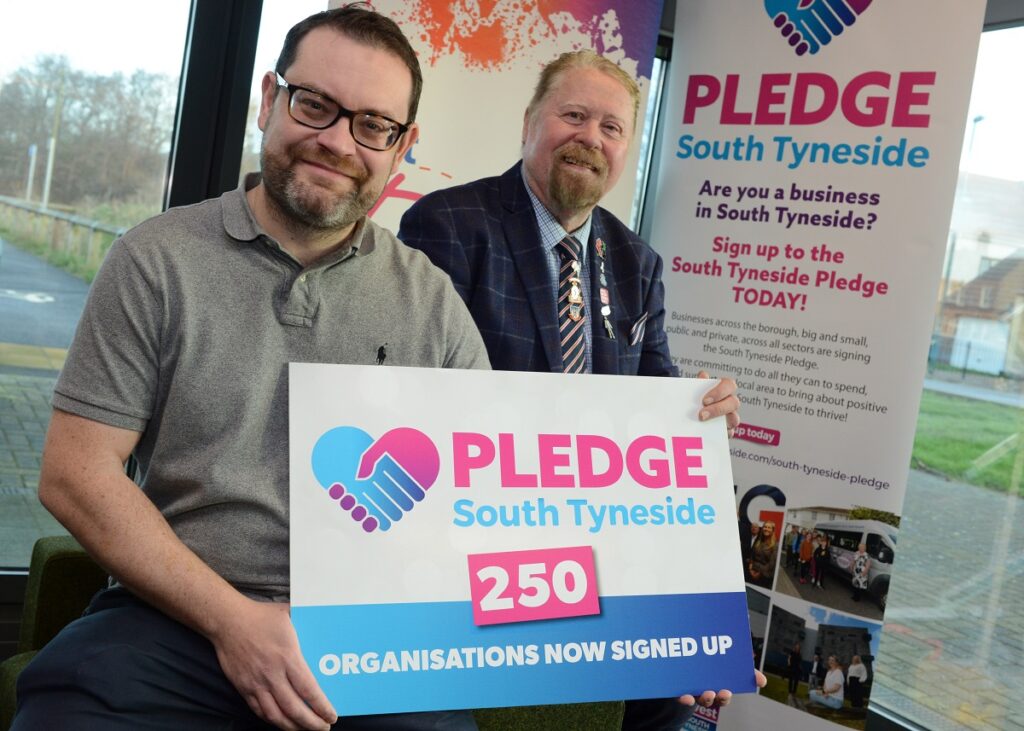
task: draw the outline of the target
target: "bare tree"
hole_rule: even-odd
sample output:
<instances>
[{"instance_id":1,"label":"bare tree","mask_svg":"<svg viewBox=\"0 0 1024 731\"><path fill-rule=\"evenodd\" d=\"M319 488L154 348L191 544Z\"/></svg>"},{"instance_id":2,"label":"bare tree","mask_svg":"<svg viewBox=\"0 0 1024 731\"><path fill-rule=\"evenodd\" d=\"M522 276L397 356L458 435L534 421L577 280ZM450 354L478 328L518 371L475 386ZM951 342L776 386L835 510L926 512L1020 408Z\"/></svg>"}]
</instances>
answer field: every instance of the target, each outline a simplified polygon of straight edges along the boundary
<instances>
[{"instance_id":1,"label":"bare tree","mask_svg":"<svg viewBox=\"0 0 1024 731\"><path fill-rule=\"evenodd\" d=\"M0 117L5 121L0 132L0 194L20 197L24 193L30 144L35 144L40 154L35 185L40 189L49 138L56 132L57 144L50 203L73 207L89 204L147 200L158 206L163 186L177 94L177 79L142 71L102 75L73 70L64 56L41 56L32 67L19 68L0 88Z\"/></svg>"}]
</instances>

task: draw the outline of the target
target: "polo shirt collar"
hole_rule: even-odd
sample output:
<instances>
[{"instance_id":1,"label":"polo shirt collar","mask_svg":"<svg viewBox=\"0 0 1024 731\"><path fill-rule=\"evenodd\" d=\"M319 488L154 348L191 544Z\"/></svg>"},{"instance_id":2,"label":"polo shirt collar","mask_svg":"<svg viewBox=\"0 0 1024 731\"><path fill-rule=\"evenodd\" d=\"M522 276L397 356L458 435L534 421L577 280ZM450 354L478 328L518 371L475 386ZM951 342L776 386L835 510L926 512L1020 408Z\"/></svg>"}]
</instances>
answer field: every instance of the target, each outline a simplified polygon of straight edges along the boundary
<instances>
[{"instance_id":1,"label":"polo shirt collar","mask_svg":"<svg viewBox=\"0 0 1024 731\"><path fill-rule=\"evenodd\" d=\"M246 193L260 183L261 177L259 173L251 173L246 175L239 187L222 195L223 224L227 235L238 241L251 242L264 238L283 251L279 244L263 230L257 221L249 205ZM317 267L334 263L350 256L364 256L372 252L375 247L373 234L370 227L366 225L367 219L364 215L356 224L349 239L349 245L342 248L317 263Z\"/></svg>"},{"instance_id":2,"label":"polo shirt collar","mask_svg":"<svg viewBox=\"0 0 1024 731\"><path fill-rule=\"evenodd\" d=\"M247 201L246 192L259 183L260 178L258 174L253 173L246 175L241 185L235 189L227 192L221 196L223 221L225 232L232 238L239 241L254 241L264 234L261 228L256 221Z\"/></svg>"}]
</instances>

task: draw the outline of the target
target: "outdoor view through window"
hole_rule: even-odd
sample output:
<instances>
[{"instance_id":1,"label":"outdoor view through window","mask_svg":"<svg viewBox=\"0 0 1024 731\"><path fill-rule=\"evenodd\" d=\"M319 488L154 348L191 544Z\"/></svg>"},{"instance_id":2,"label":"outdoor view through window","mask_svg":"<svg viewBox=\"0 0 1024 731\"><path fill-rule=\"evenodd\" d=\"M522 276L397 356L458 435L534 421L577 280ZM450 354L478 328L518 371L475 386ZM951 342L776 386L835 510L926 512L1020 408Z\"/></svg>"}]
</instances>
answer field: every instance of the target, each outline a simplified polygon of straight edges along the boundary
<instances>
[{"instance_id":1,"label":"outdoor view through window","mask_svg":"<svg viewBox=\"0 0 1024 731\"><path fill-rule=\"evenodd\" d=\"M159 3L106 0L89 3L59 0L48 3L5 3L0 46L0 346L0 567L26 567L35 539L63 531L36 499L39 459L50 411L50 394L79 319L90 282L112 240L122 230L160 212L190 5L189 0L163 0Z\"/></svg>"},{"instance_id":2,"label":"outdoor view through window","mask_svg":"<svg viewBox=\"0 0 1024 731\"><path fill-rule=\"evenodd\" d=\"M1024 470L1024 441L1021 437L1024 375L1024 145L1019 134L1024 125L1024 97L1008 91L1019 86L1015 76L1024 63L1024 27L984 33L981 39L942 280L939 287L927 378L920 408L909 480L880 648L873 669L871 700L929 729L1024 729L1020 700L1024 679L1024 534L1020 497Z\"/></svg>"}]
</instances>

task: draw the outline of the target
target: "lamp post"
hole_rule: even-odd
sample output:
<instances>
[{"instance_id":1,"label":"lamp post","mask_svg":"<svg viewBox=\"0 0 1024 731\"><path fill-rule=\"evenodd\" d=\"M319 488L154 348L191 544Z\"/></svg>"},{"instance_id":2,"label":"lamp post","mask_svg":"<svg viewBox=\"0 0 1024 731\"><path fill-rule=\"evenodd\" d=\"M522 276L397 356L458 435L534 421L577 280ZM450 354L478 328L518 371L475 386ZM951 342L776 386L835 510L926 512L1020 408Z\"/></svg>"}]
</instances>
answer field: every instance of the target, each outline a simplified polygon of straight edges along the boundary
<instances>
[{"instance_id":1,"label":"lamp post","mask_svg":"<svg viewBox=\"0 0 1024 731\"><path fill-rule=\"evenodd\" d=\"M963 196L966 198L969 185L969 168L972 157L972 153L977 127L980 122L984 121L985 116L980 114L973 117L971 121L971 131L968 140L968 144L965 162Z\"/></svg>"},{"instance_id":2,"label":"lamp post","mask_svg":"<svg viewBox=\"0 0 1024 731\"><path fill-rule=\"evenodd\" d=\"M967 154L968 162L970 161L977 125L985 119L984 115L976 115L972 120L972 124L971 133L968 144L968 149Z\"/></svg>"},{"instance_id":3,"label":"lamp post","mask_svg":"<svg viewBox=\"0 0 1024 731\"><path fill-rule=\"evenodd\" d=\"M54 117L48 145L48 153L42 200L41 205L44 210L48 209L56 149L61 121L66 75L62 69L60 83L55 104Z\"/></svg>"},{"instance_id":4,"label":"lamp post","mask_svg":"<svg viewBox=\"0 0 1024 731\"><path fill-rule=\"evenodd\" d=\"M29 145L28 152L29 162L25 196L26 203L30 203L33 190L35 172L37 156L37 145L33 143Z\"/></svg>"}]
</instances>

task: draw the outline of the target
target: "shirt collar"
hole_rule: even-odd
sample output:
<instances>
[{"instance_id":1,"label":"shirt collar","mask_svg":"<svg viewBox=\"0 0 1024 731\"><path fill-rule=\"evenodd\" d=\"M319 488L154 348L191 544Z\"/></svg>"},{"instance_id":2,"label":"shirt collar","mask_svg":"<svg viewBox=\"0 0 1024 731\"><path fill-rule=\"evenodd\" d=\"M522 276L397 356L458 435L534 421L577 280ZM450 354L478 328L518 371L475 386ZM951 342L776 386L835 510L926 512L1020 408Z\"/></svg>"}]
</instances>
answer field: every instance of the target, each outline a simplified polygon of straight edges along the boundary
<instances>
[{"instance_id":1,"label":"shirt collar","mask_svg":"<svg viewBox=\"0 0 1024 731\"><path fill-rule=\"evenodd\" d=\"M240 185L235 189L224 193L221 199L224 230L232 238L239 241L254 241L265 233L256 221L246 198L246 191L258 184L260 178L258 174L248 174Z\"/></svg>"},{"instance_id":2,"label":"shirt collar","mask_svg":"<svg viewBox=\"0 0 1024 731\"><path fill-rule=\"evenodd\" d=\"M585 263L589 237L592 223L592 214L588 216L584 223L573 232L567 232L533 192L525 176L525 169L521 167L520 172L536 217L541 236L541 242L545 250L552 250L563 239L568 235L572 235L582 247L581 258Z\"/></svg>"}]
</instances>

